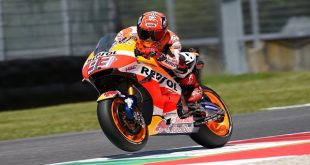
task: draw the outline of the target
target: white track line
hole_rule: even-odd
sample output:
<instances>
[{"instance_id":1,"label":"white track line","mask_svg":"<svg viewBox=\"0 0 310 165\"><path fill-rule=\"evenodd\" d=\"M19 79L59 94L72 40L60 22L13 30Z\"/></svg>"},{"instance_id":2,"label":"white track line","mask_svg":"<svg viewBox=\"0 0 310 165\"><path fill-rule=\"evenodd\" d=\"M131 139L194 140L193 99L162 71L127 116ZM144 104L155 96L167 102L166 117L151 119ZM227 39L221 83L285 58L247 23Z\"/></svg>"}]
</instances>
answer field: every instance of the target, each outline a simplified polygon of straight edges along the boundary
<instances>
[{"instance_id":1,"label":"white track line","mask_svg":"<svg viewBox=\"0 0 310 165\"><path fill-rule=\"evenodd\" d=\"M309 133L310 133L310 131L306 131L304 132L291 133L287 134L282 134L270 136L266 136L262 137L252 138L237 140L232 141L228 142L228 144L231 143L246 141L250 140L254 140L258 139L256 140L265 139L276 137L280 137L294 135Z\"/></svg>"},{"instance_id":2,"label":"white track line","mask_svg":"<svg viewBox=\"0 0 310 165\"><path fill-rule=\"evenodd\" d=\"M235 160L223 161L212 162L204 163L199 163L187 164L183 164L186 165L246 165L246 164L259 162L266 161L282 159L287 158L295 158L298 156L279 156L281 157L276 157L262 158L246 159Z\"/></svg>"},{"instance_id":3,"label":"white track line","mask_svg":"<svg viewBox=\"0 0 310 165\"><path fill-rule=\"evenodd\" d=\"M289 106L275 107L265 108L261 110L279 110L284 109L297 108L306 107L310 107L310 103L306 103L308 104L295 105Z\"/></svg>"}]
</instances>

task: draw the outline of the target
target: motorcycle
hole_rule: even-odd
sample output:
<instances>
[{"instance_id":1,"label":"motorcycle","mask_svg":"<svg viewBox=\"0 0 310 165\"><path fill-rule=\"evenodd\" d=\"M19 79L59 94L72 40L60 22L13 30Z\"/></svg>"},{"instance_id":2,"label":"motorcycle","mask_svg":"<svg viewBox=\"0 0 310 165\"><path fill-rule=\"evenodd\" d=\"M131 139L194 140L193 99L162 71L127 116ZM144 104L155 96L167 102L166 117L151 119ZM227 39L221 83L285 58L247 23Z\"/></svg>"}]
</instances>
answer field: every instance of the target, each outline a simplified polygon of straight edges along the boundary
<instances>
[{"instance_id":1,"label":"motorcycle","mask_svg":"<svg viewBox=\"0 0 310 165\"><path fill-rule=\"evenodd\" d=\"M89 56L85 62L82 70L83 80L88 82L93 85L99 94L97 101L97 114L98 120L103 132L112 143L119 148L125 151L133 152L142 149L148 141L149 136L156 135L171 134L187 134L197 143L208 148L215 148L224 146L230 139L232 132L233 124L229 110L220 97L215 91L204 85L204 93L212 103L216 105L222 110L222 114L217 114L211 117L206 117L206 113L202 110L193 111L189 110L182 93L182 88L171 75L164 69L160 65L153 57L146 58L135 54L135 47L136 41L130 38L117 43L111 42L113 37L109 36L101 38L96 48ZM188 53L192 58L196 58L196 54L189 52ZM195 67L199 64L195 61Z\"/></svg>"}]
</instances>

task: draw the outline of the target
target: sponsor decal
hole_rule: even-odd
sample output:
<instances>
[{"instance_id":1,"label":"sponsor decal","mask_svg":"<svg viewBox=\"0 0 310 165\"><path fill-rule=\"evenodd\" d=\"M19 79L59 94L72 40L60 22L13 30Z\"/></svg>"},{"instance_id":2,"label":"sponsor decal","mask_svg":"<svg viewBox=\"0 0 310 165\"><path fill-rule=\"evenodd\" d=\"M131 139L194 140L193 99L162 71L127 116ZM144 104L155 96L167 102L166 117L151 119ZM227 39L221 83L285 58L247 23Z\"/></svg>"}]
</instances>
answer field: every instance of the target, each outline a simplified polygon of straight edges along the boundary
<instances>
[{"instance_id":1,"label":"sponsor decal","mask_svg":"<svg viewBox=\"0 0 310 165\"><path fill-rule=\"evenodd\" d=\"M156 20L156 15L158 14L154 12L152 13L151 14L148 18L150 20Z\"/></svg>"},{"instance_id":2,"label":"sponsor decal","mask_svg":"<svg viewBox=\"0 0 310 165\"><path fill-rule=\"evenodd\" d=\"M176 64L176 60L172 59L168 59L168 57L164 62L163 60L164 63L171 66L175 68L177 68L178 65Z\"/></svg>"},{"instance_id":3,"label":"sponsor decal","mask_svg":"<svg viewBox=\"0 0 310 165\"><path fill-rule=\"evenodd\" d=\"M126 71L127 72L128 72L137 68L137 65L134 65L130 66L125 69Z\"/></svg>"},{"instance_id":4,"label":"sponsor decal","mask_svg":"<svg viewBox=\"0 0 310 165\"><path fill-rule=\"evenodd\" d=\"M95 61L102 57L107 56L115 55L116 53L116 51L113 51L109 52L100 52L96 54L93 58L87 60L87 63Z\"/></svg>"},{"instance_id":5,"label":"sponsor decal","mask_svg":"<svg viewBox=\"0 0 310 165\"><path fill-rule=\"evenodd\" d=\"M171 122L175 124L188 123L193 123L194 121L193 117L191 116L192 117L188 117L184 119L179 119L181 118L177 117L173 119L172 120Z\"/></svg>"},{"instance_id":6,"label":"sponsor decal","mask_svg":"<svg viewBox=\"0 0 310 165\"><path fill-rule=\"evenodd\" d=\"M172 115L170 119L170 117L167 118L171 120L171 124L167 124L166 121L168 120L162 120L157 126L155 130L158 133L187 133L192 132L194 131L194 127L193 124L194 120L193 116L184 119L180 119L177 115L178 114L167 114L164 116L168 116Z\"/></svg>"},{"instance_id":7,"label":"sponsor decal","mask_svg":"<svg viewBox=\"0 0 310 165\"><path fill-rule=\"evenodd\" d=\"M133 43L129 41L133 38L129 37L125 37L123 38L116 43L123 44L130 45L134 44Z\"/></svg>"},{"instance_id":8,"label":"sponsor decal","mask_svg":"<svg viewBox=\"0 0 310 165\"><path fill-rule=\"evenodd\" d=\"M100 69L107 68L112 64L112 61L114 61L115 56L108 56L104 54L103 56L99 55L98 57L97 55L91 60L93 61L90 61L88 69L88 74L90 74L96 70ZM106 53L110 53L110 52L106 52ZM113 52L111 52L111 53L115 53Z\"/></svg>"},{"instance_id":9,"label":"sponsor decal","mask_svg":"<svg viewBox=\"0 0 310 165\"><path fill-rule=\"evenodd\" d=\"M155 71L144 66L142 66L140 73L146 76L150 76L151 74L152 79L156 80L157 81L161 84L166 85L170 89L176 92L181 92L180 89L177 88L177 84L176 82L171 80L164 76L162 74Z\"/></svg>"},{"instance_id":10,"label":"sponsor decal","mask_svg":"<svg viewBox=\"0 0 310 165\"><path fill-rule=\"evenodd\" d=\"M112 98L121 93L118 91L109 91L104 93L96 100L99 101L106 99L111 98Z\"/></svg>"},{"instance_id":11,"label":"sponsor decal","mask_svg":"<svg viewBox=\"0 0 310 165\"><path fill-rule=\"evenodd\" d=\"M147 17L145 21L145 25L148 27L156 27L158 25L158 21L156 19L156 15L151 15Z\"/></svg>"},{"instance_id":12,"label":"sponsor decal","mask_svg":"<svg viewBox=\"0 0 310 165\"><path fill-rule=\"evenodd\" d=\"M146 26L149 27L156 27L156 24L154 23L146 23Z\"/></svg>"},{"instance_id":13,"label":"sponsor decal","mask_svg":"<svg viewBox=\"0 0 310 165\"><path fill-rule=\"evenodd\" d=\"M95 57L99 58L101 56L109 56L117 54L116 53L116 51L113 51L109 52L102 52L98 53Z\"/></svg>"},{"instance_id":14,"label":"sponsor decal","mask_svg":"<svg viewBox=\"0 0 310 165\"><path fill-rule=\"evenodd\" d=\"M157 126L155 131L159 133L188 133L193 132L193 124L188 123L186 124L177 124L167 125L164 119L163 121L160 121L162 122L157 125L159 126Z\"/></svg>"}]
</instances>

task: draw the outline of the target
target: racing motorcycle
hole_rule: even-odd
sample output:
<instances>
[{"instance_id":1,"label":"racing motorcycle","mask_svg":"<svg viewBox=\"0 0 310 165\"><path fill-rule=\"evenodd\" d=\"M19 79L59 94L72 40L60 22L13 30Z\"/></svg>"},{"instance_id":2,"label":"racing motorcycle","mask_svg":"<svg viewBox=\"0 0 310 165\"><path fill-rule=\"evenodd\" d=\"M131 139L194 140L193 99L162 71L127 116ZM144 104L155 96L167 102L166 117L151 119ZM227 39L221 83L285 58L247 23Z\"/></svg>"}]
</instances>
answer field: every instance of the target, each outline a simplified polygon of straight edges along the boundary
<instances>
[{"instance_id":1,"label":"racing motorcycle","mask_svg":"<svg viewBox=\"0 0 310 165\"><path fill-rule=\"evenodd\" d=\"M233 126L231 116L227 107L217 93L209 87L204 86L204 95L215 105L222 111L218 111L209 117L204 109L198 108L195 110L190 110L184 98L182 90L187 88L179 85L173 77L164 69L160 65L153 57L146 58L142 56L137 56L135 52L135 47L136 41L130 38L114 44L111 36L104 36L99 42L96 49L91 53L85 62L82 70L83 80L88 82L94 86L99 94L97 101L97 116L101 127L104 133L111 142L120 149L131 152L143 149L150 135L175 134L187 134L197 143L208 148L215 148L224 146L231 137ZM187 52L179 53L189 60L194 67L189 68L188 73L193 72L198 65L197 58L197 53Z\"/></svg>"}]
</instances>

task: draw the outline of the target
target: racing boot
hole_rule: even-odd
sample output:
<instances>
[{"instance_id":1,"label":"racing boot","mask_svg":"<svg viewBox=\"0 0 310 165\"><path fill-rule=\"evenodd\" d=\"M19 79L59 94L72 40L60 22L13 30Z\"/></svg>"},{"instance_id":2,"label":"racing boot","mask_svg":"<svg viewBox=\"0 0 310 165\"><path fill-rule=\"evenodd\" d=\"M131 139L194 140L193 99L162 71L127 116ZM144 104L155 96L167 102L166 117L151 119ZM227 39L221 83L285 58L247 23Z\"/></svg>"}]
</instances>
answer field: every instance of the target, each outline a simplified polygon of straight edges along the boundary
<instances>
[{"instance_id":1,"label":"racing boot","mask_svg":"<svg viewBox=\"0 0 310 165\"><path fill-rule=\"evenodd\" d=\"M224 110L223 110L218 106L212 103L210 99L205 95L202 87L200 86L194 73L191 73L179 82L181 86L184 93L183 93L188 106L189 110L196 112L197 112L202 115L205 119L209 121L212 120L216 120L220 118L224 113Z\"/></svg>"},{"instance_id":2,"label":"racing boot","mask_svg":"<svg viewBox=\"0 0 310 165\"><path fill-rule=\"evenodd\" d=\"M198 82L195 74L193 73L191 73L184 78L179 81L180 86L182 87L184 98L185 96L186 102L190 105L191 105L198 102L202 99L203 94L203 90L201 86L200 86Z\"/></svg>"}]
</instances>

